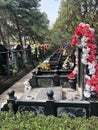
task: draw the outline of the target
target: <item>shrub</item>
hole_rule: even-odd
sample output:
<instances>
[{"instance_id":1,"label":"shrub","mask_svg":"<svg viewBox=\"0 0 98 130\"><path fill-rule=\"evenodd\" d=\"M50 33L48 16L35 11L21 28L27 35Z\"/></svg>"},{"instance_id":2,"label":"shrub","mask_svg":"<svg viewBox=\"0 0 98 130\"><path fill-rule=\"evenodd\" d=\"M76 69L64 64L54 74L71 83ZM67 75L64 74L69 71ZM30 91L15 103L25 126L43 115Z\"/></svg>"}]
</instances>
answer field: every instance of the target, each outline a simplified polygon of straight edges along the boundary
<instances>
[{"instance_id":1,"label":"shrub","mask_svg":"<svg viewBox=\"0 0 98 130\"><path fill-rule=\"evenodd\" d=\"M61 116L63 117L58 118L51 115L52 116L48 116L40 115L36 116L31 112L26 112L14 114L12 112L6 113L8 112L0 112L0 130L98 130L98 121L97 117L91 117L88 119L85 117L78 117L74 119L72 119L68 117L65 115Z\"/></svg>"}]
</instances>

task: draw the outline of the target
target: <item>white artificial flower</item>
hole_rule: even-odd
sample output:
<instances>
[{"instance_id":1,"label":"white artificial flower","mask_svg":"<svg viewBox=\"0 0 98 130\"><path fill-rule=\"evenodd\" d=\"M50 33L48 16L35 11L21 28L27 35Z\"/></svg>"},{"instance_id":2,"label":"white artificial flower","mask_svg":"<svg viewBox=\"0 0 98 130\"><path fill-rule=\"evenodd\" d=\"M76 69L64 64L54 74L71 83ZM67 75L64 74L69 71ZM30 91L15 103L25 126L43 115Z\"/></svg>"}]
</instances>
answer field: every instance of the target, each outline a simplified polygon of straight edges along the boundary
<instances>
[{"instance_id":1,"label":"white artificial flower","mask_svg":"<svg viewBox=\"0 0 98 130\"><path fill-rule=\"evenodd\" d=\"M91 87L90 85L86 84L85 86L85 90L90 91Z\"/></svg>"},{"instance_id":2,"label":"white artificial flower","mask_svg":"<svg viewBox=\"0 0 98 130\"><path fill-rule=\"evenodd\" d=\"M81 40L81 44L82 46L86 46L87 44L88 38L84 36L83 36Z\"/></svg>"},{"instance_id":3,"label":"white artificial flower","mask_svg":"<svg viewBox=\"0 0 98 130\"><path fill-rule=\"evenodd\" d=\"M91 86L91 91L95 90L94 89L94 86Z\"/></svg>"},{"instance_id":4,"label":"white artificial flower","mask_svg":"<svg viewBox=\"0 0 98 130\"><path fill-rule=\"evenodd\" d=\"M87 60L82 58L81 61L84 65L87 65Z\"/></svg>"},{"instance_id":5,"label":"white artificial flower","mask_svg":"<svg viewBox=\"0 0 98 130\"><path fill-rule=\"evenodd\" d=\"M95 29L90 27L90 30L93 32L95 32Z\"/></svg>"},{"instance_id":6,"label":"white artificial flower","mask_svg":"<svg viewBox=\"0 0 98 130\"><path fill-rule=\"evenodd\" d=\"M89 56L89 54L85 53L83 55L82 53L82 58L85 59L87 59Z\"/></svg>"},{"instance_id":7,"label":"white artificial flower","mask_svg":"<svg viewBox=\"0 0 98 130\"><path fill-rule=\"evenodd\" d=\"M90 79L90 76L89 75L85 75L85 79Z\"/></svg>"},{"instance_id":8,"label":"white artificial flower","mask_svg":"<svg viewBox=\"0 0 98 130\"><path fill-rule=\"evenodd\" d=\"M94 75L96 71L95 64L96 66L96 62L91 62L93 63L89 62L88 61L88 65L89 73L90 75Z\"/></svg>"},{"instance_id":9,"label":"white artificial flower","mask_svg":"<svg viewBox=\"0 0 98 130\"><path fill-rule=\"evenodd\" d=\"M95 68L96 62L88 62L88 69L92 69Z\"/></svg>"},{"instance_id":10,"label":"white artificial flower","mask_svg":"<svg viewBox=\"0 0 98 130\"><path fill-rule=\"evenodd\" d=\"M85 24L89 27L91 26L89 24Z\"/></svg>"},{"instance_id":11,"label":"white artificial flower","mask_svg":"<svg viewBox=\"0 0 98 130\"><path fill-rule=\"evenodd\" d=\"M84 97L89 98L90 98L91 95L89 91L84 90Z\"/></svg>"},{"instance_id":12,"label":"white artificial flower","mask_svg":"<svg viewBox=\"0 0 98 130\"><path fill-rule=\"evenodd\" d=\"M73 71L74 74L76 74L78 69L76 65Z\"/></svg>"},{"instance_id":13,"label":"white artificial flower","mask_svg":"<svg viewBox=\"0 0 98 130\"><path fill-rule=\"evenodd\" d=\"M81 22L79 25L85 26L85 23Z\"/></svg>"},{"instance_id":14,"label":"white artificial flower","mask_svg":"<svg viewBox=\"0 0 98 130\"><path fill-rule=\"evenodd\" d=\"M78 52L76 50L74 54L77 58L78 55Z\"/></svg>"},{"instance_id":15,"label":"white artificial flower","mask_svg":"<svg viewBox=\"0 0 98 130\"><path fill-rule=\"evenodd\" d=\"M83 47L82 52L88 54L90 52L90 48L86 47Z\"/></svg>"},{"instance_id":16,"label":"white artificial flower","mask_svg":"<svg viewBox=\"0 0 98 130\"><path fill-rule=\"evenodd\" d=\"M90 69L89 72L90 75L94 75L96 71L96 69L94 68L92 69Z\"/></svg>"}]
</instances>

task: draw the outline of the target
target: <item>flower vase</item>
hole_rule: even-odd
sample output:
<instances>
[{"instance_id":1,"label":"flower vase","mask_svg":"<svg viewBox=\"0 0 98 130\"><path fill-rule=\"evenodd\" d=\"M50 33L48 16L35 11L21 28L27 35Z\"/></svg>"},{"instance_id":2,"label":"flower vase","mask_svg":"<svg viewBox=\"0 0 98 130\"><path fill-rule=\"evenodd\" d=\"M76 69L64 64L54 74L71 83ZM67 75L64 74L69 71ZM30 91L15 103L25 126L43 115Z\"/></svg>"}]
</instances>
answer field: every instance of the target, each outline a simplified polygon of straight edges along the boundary
<instances>
[{"instance_id":1,"label":"flower vase","mask_svg":"<svg viewBox=\"0 0 98 130\"><path fill-rule=\"evenodd\" d=\"M68 83L69 81L69 87L75 90L76 90L76 79L74 78L70 79L69 79Z\"/></svg>"}]
</instances>

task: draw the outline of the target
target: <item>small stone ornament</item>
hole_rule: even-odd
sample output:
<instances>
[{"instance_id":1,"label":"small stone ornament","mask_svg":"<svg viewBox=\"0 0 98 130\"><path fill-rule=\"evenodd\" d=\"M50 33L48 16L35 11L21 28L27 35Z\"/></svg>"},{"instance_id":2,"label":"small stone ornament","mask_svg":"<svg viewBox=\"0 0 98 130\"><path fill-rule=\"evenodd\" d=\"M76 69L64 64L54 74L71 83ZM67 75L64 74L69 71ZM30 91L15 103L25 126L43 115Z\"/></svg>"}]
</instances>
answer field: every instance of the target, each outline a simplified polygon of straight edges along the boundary
<instances>
[{"instance_id":1,"label":"small stone ornament","mask_svg":"<svg viewBox=\"0 0 98 130\"><path fill-rule=\"evenodd\" d=\"M53 90L48 90L47 92L48 100L53 100L54 98L53 97L54 93Z\"/></svg>"},{"instance_id":2,"label":"small stone ornament","mask_svg":"<svg viewBox=\"0 0 98 130\"><path fill-rule=\"evenodd\" d=\"M32 86L30 86L28 81L25 81L24 84L24 92L30 92L32 88L30 87Z\"/></svg>"}]
</instances>

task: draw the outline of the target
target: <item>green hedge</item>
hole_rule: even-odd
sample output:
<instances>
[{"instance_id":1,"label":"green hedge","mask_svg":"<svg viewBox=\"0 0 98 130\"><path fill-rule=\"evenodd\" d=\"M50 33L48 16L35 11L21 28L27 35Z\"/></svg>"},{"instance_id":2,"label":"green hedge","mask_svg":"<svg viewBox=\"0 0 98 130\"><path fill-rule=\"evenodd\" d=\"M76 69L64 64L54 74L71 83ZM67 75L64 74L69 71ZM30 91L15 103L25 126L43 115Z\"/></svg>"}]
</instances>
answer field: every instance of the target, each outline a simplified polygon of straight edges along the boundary
<instances>
[{"instance_id":1,"label":"green hedge","mask_svg":"<svg viewBox=\"0 0 98 130\"><path fill-rule=\"evenodd\" d=\"M7 113L8 112L1 112L0 110L0 130L98 130L98 121L97 117L91 117L88 119L84 117L80 117L73 119L69 118L65 115L64 115L60 118L59 118L52 116L47 116L47 117L43 115L34 116L34 114L32 112L18 113L16 115L11 112Z\"/></svg>"}]
</instances>

